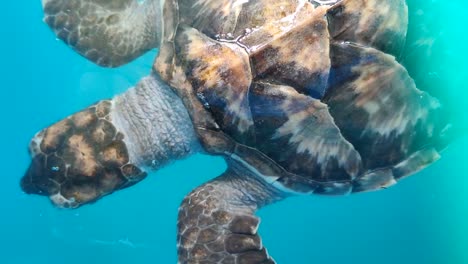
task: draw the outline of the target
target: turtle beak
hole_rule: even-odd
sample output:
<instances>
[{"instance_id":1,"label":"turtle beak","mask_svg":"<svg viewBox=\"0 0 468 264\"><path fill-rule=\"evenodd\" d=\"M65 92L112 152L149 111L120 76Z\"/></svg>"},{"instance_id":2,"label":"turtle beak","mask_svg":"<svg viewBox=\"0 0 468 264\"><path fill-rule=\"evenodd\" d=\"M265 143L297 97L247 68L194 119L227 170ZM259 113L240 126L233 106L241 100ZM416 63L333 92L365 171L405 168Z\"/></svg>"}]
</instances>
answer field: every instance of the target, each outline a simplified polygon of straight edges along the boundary
<instances>
[{"instance_id":1,"label":"turtle beak","mask_svg":"<svg viewBox=\"0 0 468 264\"><path fill-rule=\"evenodd\" d=\"M52 189L49 187L53 187L47 185L47 179L43 179L38 173L37 169L38 167L37 160L33 160L32 164L29 167L27 171L23 177L22 178L20 182L21 189L27 194L35 194L39 195L48 196Z\"/></svg>"},{"instance_id":2,"label":"turtle beak","mask_svg":"<svg viewBox=\"0 0 468 264\"><path fill-rule=\"evenodd\" d=\"M27 194L34 194L44 196L48 196L54 205L60 208L78 208L81 204L72 197L68 199L61 195L62 187L62 184L56 181L60 179L60 174L64 172L59 167L55 166L48 168L47 163L47 156L34 154L31 164L20 182L21 189ZM97 200L97 197L93 198Z\"/></svg>"},{"instance_id":3,"label":"turtle beak","mask_svg":"<svg viewBox=\"0 0 468 264\"><path fill-rule=\"evenodd\" d=\"M39 159L33 159L32 163L23 177L20 182L21 189L27 194L35 194L44 196L48 196L53 204L57 207L62 208L76 208L81 205L74 200L76 199L67 199L60 194L60 184L56 183L52 178L50 178L51 175L44 172Z\"/></svg>"}]
</instances>

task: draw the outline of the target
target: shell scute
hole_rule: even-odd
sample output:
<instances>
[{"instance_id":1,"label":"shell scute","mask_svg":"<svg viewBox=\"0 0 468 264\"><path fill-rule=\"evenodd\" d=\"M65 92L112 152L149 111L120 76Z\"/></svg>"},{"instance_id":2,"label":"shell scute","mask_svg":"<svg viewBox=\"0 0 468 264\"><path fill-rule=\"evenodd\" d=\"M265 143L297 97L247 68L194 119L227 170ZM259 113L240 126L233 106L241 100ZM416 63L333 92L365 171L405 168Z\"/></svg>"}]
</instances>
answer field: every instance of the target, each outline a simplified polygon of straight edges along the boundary
<instances>
[{"instance_id":1,"label":"shell scute","mask_svg":"<svg viewBox=\"0 0 468 264\"><path fill-rule=\"evenodd\" d=\"M285 23L280 21L265 25L265 26L238 40L249 49L252 63L257 78L266 79L274 79L288 85L293 87L300 92L318 98L322 97L326 89L330 66L329 49L329 36L327 26L327 21L325 15L326 8L315 8L309 4L297 11L296 15ZM269 40L264 41L265 38Z\"/></svg>"},{"instance_id":2,"label":"shell scute","mask_svg":"<svg viewBox=\"0 0 468 264\"><path fill-rule=\"evenodd\" d=\"M270 157L289 172L308 178L313 175L316 180L324 182L328 181L349 180L357 176L361 169L361 157L351 144L342 136L329 113L326 105L317 100L299 93L291 87L263 83L255 83L251 89L250 98L250 104L255 127L257 142L256 148Z\"/></svg>"},{"instance_id":3,"label":"shell scute","mask_svg":"<svg viewBox=\"0 0 468 264\"><path fill-rule=\"evenodd\" d=\"M279 0L275 1L267 0L260 0L256 1L247 1L243 6L236 23L236 30L233 34L237 36L245 33L245 30L253 30L257 28L265 27L266 25L271 26L280 24L287 25L291 21L301 5L303 5L304 1L296 0Z\"/></svg>"},{"instance_id":4,"label":"shell scute","mask_svg":"<svg viewBox=\"0 0 468 264\"><path fill-rule=\"evenodd\" d=\"M180 12L184 16L181 16L181 24L189 25L197 29L208 36L213 38L217 35L222 34L232 33L235 29L236 24L238 17L243 5L246 1L244 0L179 0L178 4Z\"/></svg>"},{"instance_id":5,"label":"shell scute","mask_svg":"<svg viewBox=\"0 0 468 264\"><path fill-rule=\"evenodd\" d=\"M397 56L400 54L405 43L408 21L408 12L405 0L342 0L328 10L327 15L331 37L337 41L348 41L367 46L373 47L387 53Z\"/></svg>"},{"instance_id":6,"label":"shell scute","mask_svg":"<svg viewBox=\"0 0 468 264\"><path fill-rule=\"evenodd\" d=\"M248 92L252 78L249 59L246 52L240 47L234 44L225 43L221 43L206 37L196 30L187 28L178 33L175 43L179 56L178 61L184 70L188 79L191 83L194 91L206 107L209 108L215 119L222 128L229 134L241 143L246 143L245 139L251 139L251 136L245 134L252 134L252 120L248 104Z\"/></svg>"},{"instance_id":7,"label":"shell scute","mask_svg":"<svg viewBox=\"0 0 468 264\"><path fill-rule=\"evenodd\" d=\"M330 112L345 138L354 145L363 158L364 168L370 170L396 165L429 143L433 143L433 137L439 136L441 128L440 103L435 99L426 93L419 91L405 69L397 63L394 57L377 50L352 44L341 43L331 45L332 70L330 75L335 76L323 100L330 108Z\"/></svg>"}]
</instances>

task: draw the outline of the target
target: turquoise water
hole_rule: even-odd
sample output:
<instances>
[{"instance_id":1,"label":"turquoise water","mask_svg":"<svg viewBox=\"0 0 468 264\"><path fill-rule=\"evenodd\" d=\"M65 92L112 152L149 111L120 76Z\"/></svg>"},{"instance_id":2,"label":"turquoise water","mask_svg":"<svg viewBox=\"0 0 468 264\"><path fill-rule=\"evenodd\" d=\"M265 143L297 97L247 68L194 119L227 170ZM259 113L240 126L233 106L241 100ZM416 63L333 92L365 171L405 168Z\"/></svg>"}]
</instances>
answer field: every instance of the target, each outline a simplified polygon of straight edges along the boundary
<instances>
[{"instance_id":1,"label":"turquoise water","mask_svg":"<svg viewBox=\"0 0 468 264\"><path fill-rule=\"evenodd\" d=\"M220 174L226 168L221 158L198 155L158 171L140 184L107 197L92 205L75 210L60 210L52 207L47 198L23 195L19 187L19 180L29 164L27 144L36 131L103 98L107 98L124 91L149 71L155 51L120 69L102 69L83 59L57 40L41 20L42 16L40 0L4 3L1 25L1 58L2 94L0 101L2 150L0 156L2 170L0 200L0 263L10 264L107 263L176 263L175 241L177 208L184 195L197 185ZM444 154L442 159L427 169L387 190L344 197L295 197L263 209L258 213L262 218L261 233L265 244L279 264L340 263L398 263L457 264L468 263L468 172L467 137L455 142ZM436 37L442 39L447 51L422 65L421 70L438 69L444 84L440 91L445 94L461 120L466 123L467 74L466 57L466 29L468 13L462 1L450 1L450 5L444 5L439 1L411 1L410 6L412 12L423 3L432 7L431 25L439 30Z\"/></svg>"}]
</instances>

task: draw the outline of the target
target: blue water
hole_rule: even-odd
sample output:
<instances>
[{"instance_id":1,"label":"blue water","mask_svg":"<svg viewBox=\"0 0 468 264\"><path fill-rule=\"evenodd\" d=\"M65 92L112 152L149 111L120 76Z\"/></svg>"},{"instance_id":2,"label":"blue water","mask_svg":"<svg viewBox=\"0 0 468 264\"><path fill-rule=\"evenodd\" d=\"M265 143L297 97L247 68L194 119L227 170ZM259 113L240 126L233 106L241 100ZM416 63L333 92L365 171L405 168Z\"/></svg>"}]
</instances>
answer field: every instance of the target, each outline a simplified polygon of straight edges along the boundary
<instances>
[{"instance_id":1,"label":"blue water","mask_svg":"<svg viewBox=\"0 0 468 264\"><path fill-rule=\"evenodd\" d=\"M0 131L1 188L0 195L0 264L10 264L141 263L176 263L175 237L177 209L184 195L196 186L222 173L226 165L220 158L198 155L160 170L141 183L105 198L93 205L70 211L55 209L44 197L24 195L18 184L29 163L27 144L36 131L103 98L107 98L124 91L149 71L155 51L120 69L104 69L96 66L77 55L54 37L45 24L41 22L42 14L40 0L2 2L1 30ZM393 263L458 264L468 263L468 155L468 139L464 138L454 143L444 154L441 160L429 168L385 191L342 197L303 197L291 198L261 210L262 224L260 230L265 244L279 264L340 263L381 264Z\"/></svg>"}]
</instances>

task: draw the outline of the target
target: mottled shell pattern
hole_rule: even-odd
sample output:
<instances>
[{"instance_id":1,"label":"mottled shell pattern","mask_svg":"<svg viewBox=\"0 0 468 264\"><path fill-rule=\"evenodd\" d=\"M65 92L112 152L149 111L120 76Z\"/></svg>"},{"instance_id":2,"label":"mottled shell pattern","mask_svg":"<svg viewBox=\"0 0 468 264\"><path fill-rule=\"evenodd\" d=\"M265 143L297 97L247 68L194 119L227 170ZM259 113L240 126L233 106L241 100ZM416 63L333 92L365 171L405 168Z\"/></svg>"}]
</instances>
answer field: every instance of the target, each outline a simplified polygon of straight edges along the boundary
<instances>
[{"instance_id":1,"label":"mottled shell pattern","mask_svg":"<svg viewBox=\"0 0 468 264\"><path fill-rule=\"evenodd\" d=\"M398 180L419 170L438 159L440 150L446 146L442 136L446 128L439 101L418 88L398 59L405 43L408 20L405 0L342 0L330 5L322 4L329 1L286 0L180 0L166 2L164 11L174 19L167 23L161 50L154 67L181 97L190 113L198 134L206 150L240 162L280 188L298 193L341 194L381 189L393 184Z\"/></svg>"}]
</instances>

